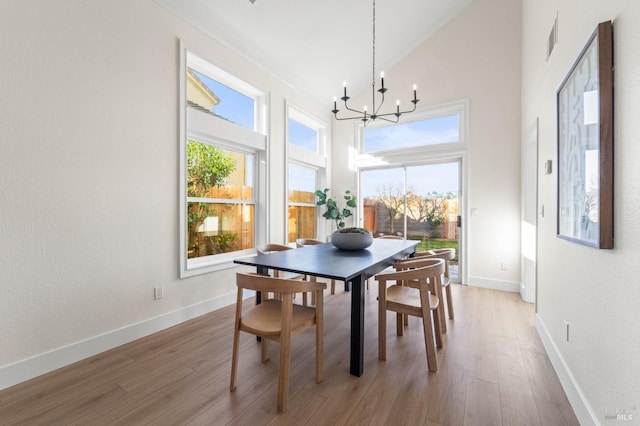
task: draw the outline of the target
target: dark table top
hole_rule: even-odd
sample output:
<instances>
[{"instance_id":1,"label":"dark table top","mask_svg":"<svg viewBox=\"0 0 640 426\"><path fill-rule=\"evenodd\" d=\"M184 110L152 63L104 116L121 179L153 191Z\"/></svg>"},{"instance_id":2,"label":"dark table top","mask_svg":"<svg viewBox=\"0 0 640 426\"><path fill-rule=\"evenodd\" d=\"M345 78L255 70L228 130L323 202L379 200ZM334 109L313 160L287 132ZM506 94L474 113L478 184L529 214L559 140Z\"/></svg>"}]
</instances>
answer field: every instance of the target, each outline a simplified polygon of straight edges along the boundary
<instances>
[{"instance_id":1,"label":"dark table top","mask_svg":"<svg viewBox=\"0 0 640 426\"><path fill-rule=\"evenodd\" d=\"M277 252L234 260L234 263L279 270L345 281L351 281L355 276L364 275L368 278L415 251L415 247L420 241L412 240L374 239L373 244L365 250L351 251L337 249L331 243L309 246L292 250Z\"/></svg>"}]
</instances>

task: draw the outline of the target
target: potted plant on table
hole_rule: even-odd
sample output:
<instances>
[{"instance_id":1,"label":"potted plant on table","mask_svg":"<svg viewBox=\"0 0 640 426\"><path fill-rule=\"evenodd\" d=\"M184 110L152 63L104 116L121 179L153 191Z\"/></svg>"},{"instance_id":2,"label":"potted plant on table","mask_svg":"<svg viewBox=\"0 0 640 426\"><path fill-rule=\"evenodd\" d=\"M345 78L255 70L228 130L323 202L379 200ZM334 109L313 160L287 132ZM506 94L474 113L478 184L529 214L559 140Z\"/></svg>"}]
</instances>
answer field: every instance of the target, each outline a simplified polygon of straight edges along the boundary
<instances>
[{"instance_id":1,"label":"potted plant on table","mask_svg":"<svg viewBox=\"0 0 640 426\"><path fill-rule=\"evenodd\" d=\"M341 209L335 199L328 197L329 188L322 190L316 190L315 194L317 198L316 206L326 206L326 211L322 216L328 220L336 221L336 231L332 232L331 240L332 244L340 249L347 250L361 250L371 245L373 241L373 236L371 232L363 228L357 227L346 227L343 219L353 216L351 208L355 209L357 205L357 197L350 190L346 190L344 195L345 207Z\"/></svg>"}]
</instances>

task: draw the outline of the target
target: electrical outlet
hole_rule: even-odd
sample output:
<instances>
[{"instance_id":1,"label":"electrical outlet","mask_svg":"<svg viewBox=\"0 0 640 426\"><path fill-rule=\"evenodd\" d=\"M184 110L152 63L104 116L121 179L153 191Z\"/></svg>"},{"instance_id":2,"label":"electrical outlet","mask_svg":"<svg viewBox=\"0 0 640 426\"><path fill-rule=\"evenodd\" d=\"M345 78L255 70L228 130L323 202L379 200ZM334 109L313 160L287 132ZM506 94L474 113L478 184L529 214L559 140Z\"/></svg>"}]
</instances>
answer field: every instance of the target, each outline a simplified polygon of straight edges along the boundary
<instances>
[{"instance_id":1,"label":"electrical outlet","mask_svg":"<svg viewBox=\"0 0 640 426\"><path fill-rule=\"evenodd\" d=\"M508 266L505 262L501 262L501 271L508 271Z\"/></svg>"},{"instance_id":2,"label":"electrical outlet","mask_svg":"<svg viewBox=\"0 0 640 426\"><path fill-rule=\"evenodd\" d=\"M566 342L569 342L570 338L570 334L569 333L570 327L569 323L565 320L564 322L566 330Z\"/></svg>"},{"instance_id":3,"label":"electrical outlet","mask_svg":"<svg viewBox=\"0 0 640 426\"><path fill-rule=\"evenodd\" d=\"M157 300L163 298L163 286L158 286L154 287L154 300Z\"/></svg>"}]
</instances>

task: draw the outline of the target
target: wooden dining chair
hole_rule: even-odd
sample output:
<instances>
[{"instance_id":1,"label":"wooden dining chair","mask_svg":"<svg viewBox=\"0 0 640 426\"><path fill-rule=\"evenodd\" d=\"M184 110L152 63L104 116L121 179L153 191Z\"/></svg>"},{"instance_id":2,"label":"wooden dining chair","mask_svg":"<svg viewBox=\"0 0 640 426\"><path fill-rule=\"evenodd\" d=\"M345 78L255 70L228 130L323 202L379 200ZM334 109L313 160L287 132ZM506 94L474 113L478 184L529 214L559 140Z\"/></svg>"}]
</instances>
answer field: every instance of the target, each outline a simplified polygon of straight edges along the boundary
<instances>
[{"instance_id":1,"label":"wooden dining chair","mask_svg":"<svg viewBox=\"0 0 640 426\"><path fill-rule=\"evenodd\" d=\"M444 271L444 261L440 259L428 259L423 262L424 266L392 272L384 272L375 276L379 288L378 292L379 310L379 360L386 360L386 333L387 311L396 312L396 328L398 337L403 335L403 315L409 315L422 318L428 371L437 371L437 361L435 347L442 348L443 343L438 310L439 300L435 293L435 289L441 286L441 277Z\"/></svg>"},{"instance_id":2,"label":"wooden dining chair","mask_svg":"<svg viewBox=\"0 0 640 426\"><path fill-rule=\"evenodd\" d=\"M315 325L316 331L316 382L320 383L323 378L323 291L327 285L323 283L276 278L253 273L236 273L236 283L238 288L234 330L230 392L236 390L236 380L238 363L239 335L241 331L262 337L262 362L268 361L267 343L269 339L280 343L278 375L277 408L278 413L287 409L291 347L291 339L307 329ZM265 300L243 312L243 293L245 289L263 292L265 294L272 292L282 294L282 300L272 299ZM293 304L293 297L296 292L315 292L317 302L315 307L307 307Z\"/></svg>"},{"instance_id":3,"label":"wooden dining chair","mask_svg":"<svg viewBox=\"0 0 640 426\"><path fill-rule=\"evenodd\" d=\"M321 244L325 243L322 241L317 239L307 238L300 238L296 240L296 247L298 248L302 248L308 246ZM330 294L335 294L335 280L332 279L330 285Z\"/></svg>"},{"instance_id":4,"label":"wooden dining chair","mask_svg":"<svg viewBox=\"0 0 640 426\"><path fill-rule=\"evenodd\" d=\"M446 294L446 302L448 317L453 320L454 318L454 309L453 304L451 284L449 270L449 262L455 258L456 253L454 248L443 248L439 249L435 249L421 252L416 252L414 258L422 258L443 259L445 262L445 270L443 275L442 284ZM443 314L442 316L443 322L442 327L445 334L447 330L447 325ZM444 311L444 301L443 303L443 313ZM441 293L441 299L443 296Z\"/></svg>"}]
</instances>

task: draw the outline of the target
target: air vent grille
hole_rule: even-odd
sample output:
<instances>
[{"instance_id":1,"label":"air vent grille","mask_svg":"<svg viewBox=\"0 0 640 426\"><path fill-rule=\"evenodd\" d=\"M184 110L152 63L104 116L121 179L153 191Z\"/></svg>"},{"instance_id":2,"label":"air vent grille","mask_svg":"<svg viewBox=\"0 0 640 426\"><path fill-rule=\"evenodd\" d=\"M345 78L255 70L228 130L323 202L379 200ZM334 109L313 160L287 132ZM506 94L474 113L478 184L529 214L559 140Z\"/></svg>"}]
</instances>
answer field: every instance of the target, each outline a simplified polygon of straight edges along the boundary
<instances>
[{"instance_id":1,"label":"air vent grille","mask_svg":"<svg viewBox=\"0 0 640 426\"><path fill-rule=\"evenodd\" d=\"M557 15L554 22L554 24L549 35L547 46L547 53L546 58L548 61L550 57L558 40L558 20Z\"/></svg>"}]
</instances>

